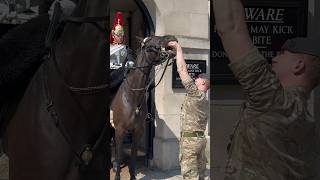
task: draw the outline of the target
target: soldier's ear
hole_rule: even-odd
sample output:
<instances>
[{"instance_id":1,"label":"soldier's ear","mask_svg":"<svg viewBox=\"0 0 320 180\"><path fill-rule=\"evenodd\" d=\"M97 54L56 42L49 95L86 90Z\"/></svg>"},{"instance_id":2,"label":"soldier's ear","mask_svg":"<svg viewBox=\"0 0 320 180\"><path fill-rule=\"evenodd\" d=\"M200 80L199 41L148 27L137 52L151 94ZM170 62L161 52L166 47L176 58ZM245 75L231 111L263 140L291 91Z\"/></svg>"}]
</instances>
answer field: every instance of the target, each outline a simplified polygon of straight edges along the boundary
<instances>
[{"instance_id":1,"label":"soldier's ear","mask_svg":"<svg viewBox=\"0 0 320 180\"><path fill-rule=\"evenodd\" d=\"M297 60L294 64L294 69L293 67L294 74L299 75L297 74L301 74L305 72L306 65L304 60L302 59Z\"/></svg>"}]
</instances>

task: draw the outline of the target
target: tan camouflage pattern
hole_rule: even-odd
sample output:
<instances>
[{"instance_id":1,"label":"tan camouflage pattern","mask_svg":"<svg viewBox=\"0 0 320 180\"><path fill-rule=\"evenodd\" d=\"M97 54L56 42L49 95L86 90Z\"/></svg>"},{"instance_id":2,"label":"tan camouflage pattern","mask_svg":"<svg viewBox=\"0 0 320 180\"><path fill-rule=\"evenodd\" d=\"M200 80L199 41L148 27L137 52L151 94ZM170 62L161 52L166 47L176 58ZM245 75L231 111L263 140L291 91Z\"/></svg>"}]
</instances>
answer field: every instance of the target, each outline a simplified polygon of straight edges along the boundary
<instances>
[{"instance_id":1,"label":"tan camouflage pattern","mask_svg":"<svg viewBox=\"0 0 320 180\"><path fill-rule=\"evenodd\" d=\"M182 82L187 92L187 96L186 94L183 104L181 108L180 121L181 119L181 131L205 131L207 123L209 108L209 103L207 99L206 100L206 96L205 92L201 91L198 90L193 80L189 77L188 81Z\"/></svg>"},{"instance_id":2,"label":"tan camouflage pattern","mask_svg":"<svg viewBox=\"0 0 320 180\"><path fill-rule=\"evenodd\" d=\"M242 107L240 115L240 119L235 127L234 134L229 152L229 159L227 164L225 180L319 180L318 170L319 164L319 133L316 122L311 117L307 108L307 100L308 96L303 88L295 86L287 88L283 87L268 63L255 47L245 57L230 65L230 67L243 88L246 96L246 100Z\"/></svg>"},{"instance_id":3,"label":"tan camouflage pattern","mask_svg":"<svg viewBox=\"0 0 320 180\"><path fill-rule=\"evenodd\" d=\"M183 105L182 105L180 118L181 122L181 132L205 131L207 123L208 117L209 107L209 103L204 92L198 90L193 80L189 76L188 81L182 82L187 92ZM179 157L181 169L181 173L184 179L193 180L204 179L206 167L206 157L205 155L206 139L205 135L200 137L181 137L180 142L180 148Z\"/></svg>"},{"instance_id":4,"label":"tan camouflage pattern","mask_svg":"<svg viewBox=\"0 0 320 180\"><path fill-rule=\"evenodd\" d=\"M204 179L205 175L206 166L207 160L205 154L205 150L206 144L207 142L205 137L204 136L202 137L181 137L180 142L180 150L179 157L181 168L181 173L183 177L183 179L194 180Z\"/></svg>"}]
</instances>

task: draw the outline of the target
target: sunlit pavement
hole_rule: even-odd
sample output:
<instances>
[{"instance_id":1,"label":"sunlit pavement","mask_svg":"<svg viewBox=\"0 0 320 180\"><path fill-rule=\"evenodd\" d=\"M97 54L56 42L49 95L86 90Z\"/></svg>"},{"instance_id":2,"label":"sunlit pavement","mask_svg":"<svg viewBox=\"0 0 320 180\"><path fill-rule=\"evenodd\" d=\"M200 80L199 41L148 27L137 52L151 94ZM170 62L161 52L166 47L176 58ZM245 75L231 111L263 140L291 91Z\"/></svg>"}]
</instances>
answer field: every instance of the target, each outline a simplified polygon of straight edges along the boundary
<instances>
[{"instance_id":1,"label":"sunlit pavement","mask_svg":"<svg viewBox=\"0 0 320 180\"><path fill-rule=\"evenodd\" d=\"M183 179L181 175L180 174L180 169L173 170L167 171L162 171L157 169L149 168L138 168L137 170L137 174L136 178L139 180L181 180ZM129 180L130 178L127 166L126 166L121 169L121 179L125 180ZM112 169L110 172L110 179L113 180L114 178L114 173ZM206 176L207 174L206 180L209 180L209 169L207 169Z\"/></svg>"}]
</instances>

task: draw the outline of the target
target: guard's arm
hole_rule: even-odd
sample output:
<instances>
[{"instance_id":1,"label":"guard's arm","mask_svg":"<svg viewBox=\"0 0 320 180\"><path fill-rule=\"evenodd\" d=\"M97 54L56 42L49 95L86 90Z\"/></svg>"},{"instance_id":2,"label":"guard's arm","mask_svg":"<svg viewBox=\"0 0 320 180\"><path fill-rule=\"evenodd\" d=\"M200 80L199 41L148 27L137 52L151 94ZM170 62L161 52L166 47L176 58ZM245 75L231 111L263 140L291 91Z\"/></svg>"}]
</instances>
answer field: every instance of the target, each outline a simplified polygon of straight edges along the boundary
<instances>
[{"instance_id":1,"label":"guard's arm","mask_svg":"<svg viewBox=\"0 0 320 180\"><path fill-rule=\"evenodd\" d=\"M225 50L228 55L230 62L232 63L240 59L246 55L253 47L251 39L248 32L247 26L245 20L245 15L243 6L240 0L214 0L213 3L215 20L216 22L216 26L219 36L220 36Z\"/></svg>"},{"instance_id":2,"label":"guard's arm","mask_svg":"<svg viewBox=\"0 0 320 180\"><path fill-rule=\"evenodd\" d=\"M179 43L175 41L170 41L168 45L176 49L176 58L177 72L178 72L182 82L185 82L190 80L191 78L189 74L188 75L187 66L185 60L184 60L182 48L179 44Z\"/></svg>"}]
</instances>

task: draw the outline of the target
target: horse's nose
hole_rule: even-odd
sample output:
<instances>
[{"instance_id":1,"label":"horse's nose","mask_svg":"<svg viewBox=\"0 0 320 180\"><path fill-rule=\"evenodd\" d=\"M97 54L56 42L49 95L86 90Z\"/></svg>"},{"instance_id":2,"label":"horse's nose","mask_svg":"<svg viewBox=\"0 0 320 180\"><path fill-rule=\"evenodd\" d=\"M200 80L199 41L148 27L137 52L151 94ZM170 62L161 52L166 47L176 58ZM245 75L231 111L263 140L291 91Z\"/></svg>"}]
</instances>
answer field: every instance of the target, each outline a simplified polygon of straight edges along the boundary
<instances>
[{"instance_id":1,"label":"horse's nose","mask_svg":"<svg viewBox=\"0 0 320 180\"><path fill-rule=\"evenodd\" d=\"M171 56L170 55L168 52L164 51L160 53L161 60L162 59L167 59Z\"/></svg>"}]
</instances>

